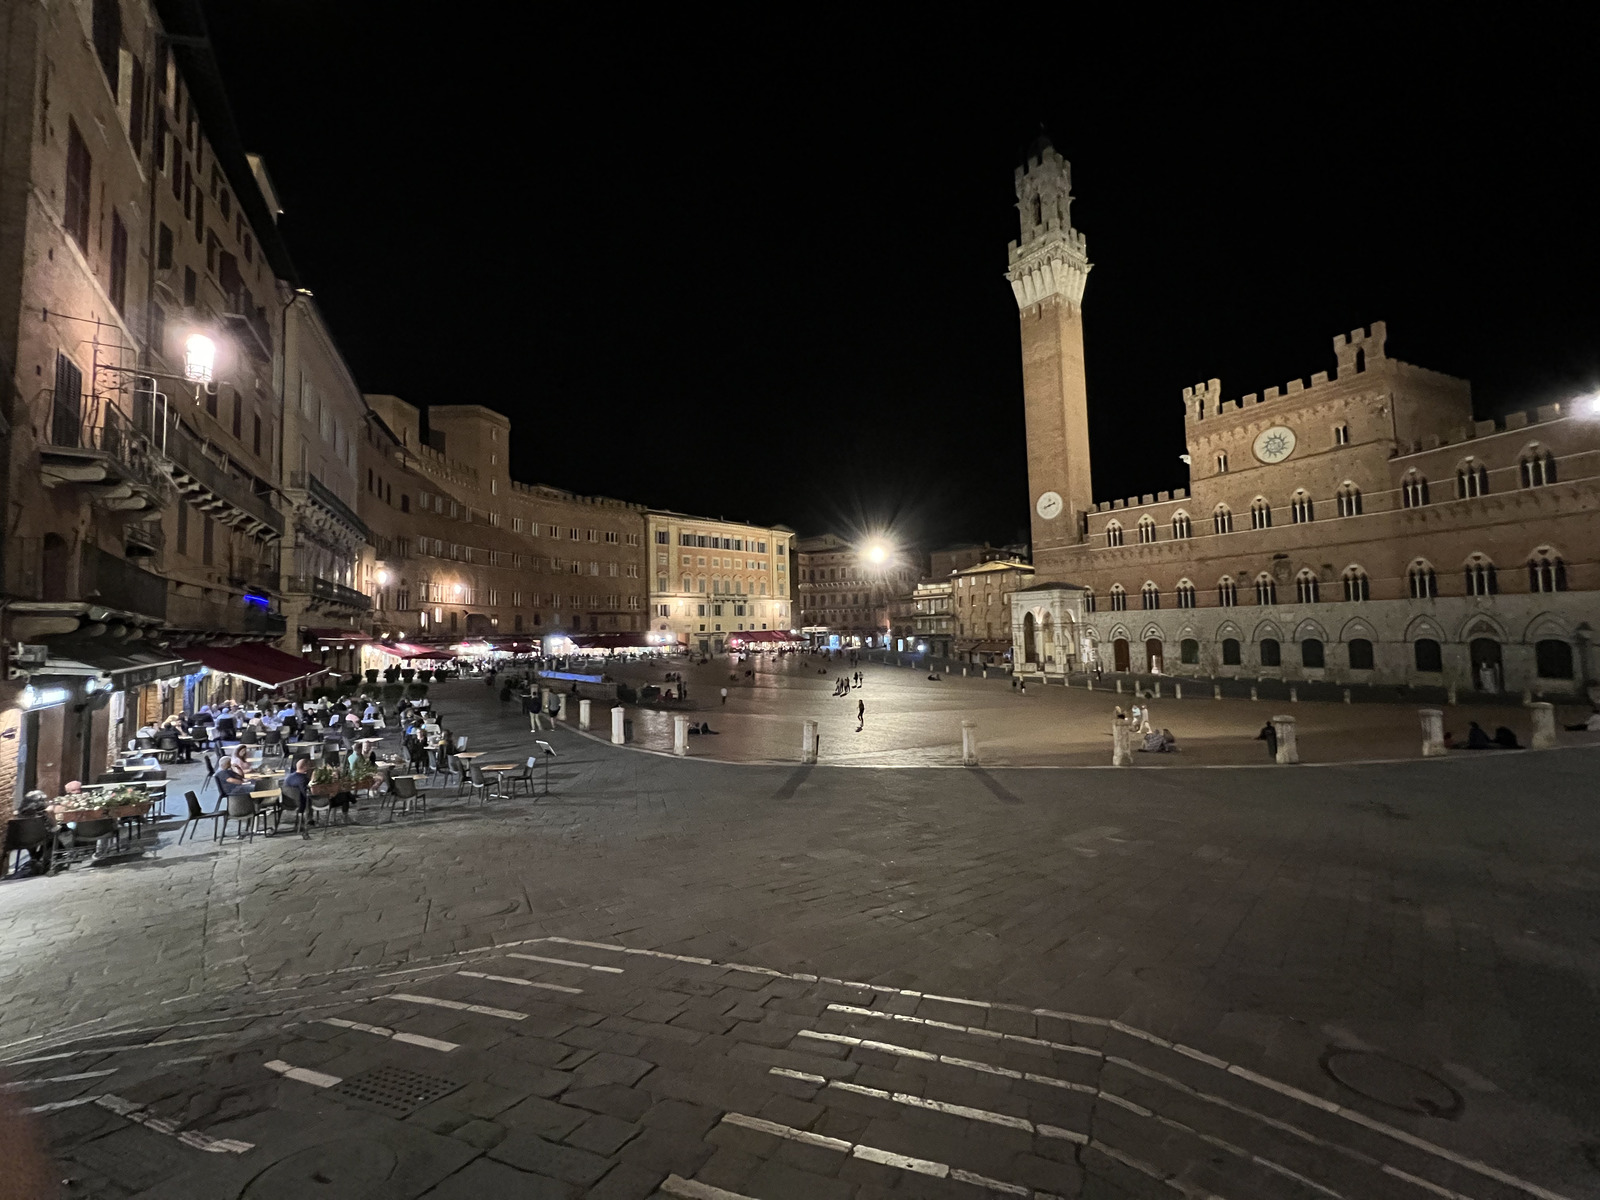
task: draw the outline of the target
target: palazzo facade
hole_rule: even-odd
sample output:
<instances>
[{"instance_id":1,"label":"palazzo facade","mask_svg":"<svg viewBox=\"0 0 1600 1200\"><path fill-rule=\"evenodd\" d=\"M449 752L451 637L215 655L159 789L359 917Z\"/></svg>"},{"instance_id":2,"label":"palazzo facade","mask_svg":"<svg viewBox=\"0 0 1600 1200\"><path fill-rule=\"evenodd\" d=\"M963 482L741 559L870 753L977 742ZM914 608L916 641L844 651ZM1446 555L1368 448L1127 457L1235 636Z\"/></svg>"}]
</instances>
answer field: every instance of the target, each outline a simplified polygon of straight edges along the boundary
<instances>
[{"instance_id":1,"label":"palazzo facade","mask_svg":"<svg viewBox=\"0 0 1600 1200\"><path fill-rule=\"evenodd\" d=\"M1600 399L1584 398L1494 420L1474 421L1469 382L1391 358L1383 322L1334 337L1330 369L1231 400L1215 378L1182 391L1191 486L1100 503L1090 497L1081 311L1088 266L1085 239L1070 224L1070 166L1044 144L1015 177L1023 238L1009 252L1021 323L1036 582L1012 600L1012 637L1019 671L1051 676L1084 670L1412 685L1556 696L1579 694L1596 676L1589 640L1600 614Z\"/></svg>"}]
</instances>

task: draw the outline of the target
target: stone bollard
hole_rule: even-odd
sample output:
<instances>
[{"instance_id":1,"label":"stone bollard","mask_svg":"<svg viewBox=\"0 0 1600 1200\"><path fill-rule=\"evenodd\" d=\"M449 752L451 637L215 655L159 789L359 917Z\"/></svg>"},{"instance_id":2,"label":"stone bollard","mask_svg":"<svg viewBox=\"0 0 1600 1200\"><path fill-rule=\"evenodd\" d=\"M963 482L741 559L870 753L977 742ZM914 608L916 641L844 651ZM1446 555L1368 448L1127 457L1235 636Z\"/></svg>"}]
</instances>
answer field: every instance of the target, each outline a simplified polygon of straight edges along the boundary
<instances>
[{"instance_id":1,"label":"stone bollard","mask_svg":"<svg viewBox=\"0 0 1600 1200\"><path fill-rule=\"evenodd\" d=\"M579 702L579 728L586 731L591 728L592 702L590 698L581 698Z\"/></svg>"},{"instance_id":2,"label":"stone bollard","mask_svg":"<svg viewBox=\"0 0 1600 1200\"><path fill-rule=\"evenodd\" d=\"M1457 705L1458 701L1457 696L1457 690L1454 684L1447 688L1447 704L1453 707Z\"/></svg>"},{"instance_id":3,"label":"stone bollard","mask_svg":"<svg viewBox=\"0 0 1600 1200\"><path fill-rule=\"evenodd\" d=\"M1297 687L1291 686L1289 690L1289 699L1292 704L1298 702Z\"/></svg>"},{"instance_id":4,"label":"stone bollard","mask_svg":"<svg viewBox=\"0 0 1600 1200\"><path fill-rule=\"evenodd\" d=\"M680 714L675 714L673 718L673 753L679 757L687 755L688 720L687 716Z\"/></svg>"},{"instance_id":5,"label":"stone bollard","mask_svg":"<svg viewBox=\"0 0 1600 1200\"><path fill-rule=\"evenodd\" d=\"M1180 700L1182 699L1182 687L1181 683L1175 683L1174 688L1174 693L1175 699Z\"/></svg>"},{"instance_id":6,"label":"stone bollard","mask_svg":"<svg viewBox=\"0 0 1600 1200\"><path fill-rule=\"evenodd\" d=\"M978 766L978 756L976 738L976 722L971 720L962 720L962 766Z\"/></svg>"},{"instance_id":7,"label":"stone bollard","mask_svg":"<svg viewBox=\"0 0 1600 1200\"><path fill-rule=\"evenodd\" d=\"M1534 703L1534 698L1531 689L1523 689L1521 702L1524 706L1528 706Z\"/></svg>"},{"instance_id":8,"label":"stone bollard","mask_svg":"<svg viewBox=\"0 0 1600 1200\"><path fill-rule=\"evenodd\" d=\"M1425 708L1418 711L1421 721L1423 739L1422 744L1422 753L1424 757L1444 756L1447 752L1443 739L1443 713L1440 709Z\"/></svg>"},{"instance_id":9,"label":"stone bollard","mask_svg":"<svg viewBox=\"0 0 1600 1200\"><path fill-rule=\"evenodd\" d=\"M814 720L805 720L803 724L802 745L802 763L815 764L818 758L818 748L817 744L818 722Z\"/></svg>"},{"instance_id":10,"label":"stone bollard","mask_svg":"<svg viewBox=\"0 0 1600 1200\"><path fill-rule=\"evenodd\" d=\"M1253 703L1258 700L1257 685L1252 685L1250 689L1250 699Z\"/></svg>"},{"instance_id":11,"label":"stone bollard","mask_svg":"<svg viewBox=\"0 0 1600 1200\"><path fill-rule=\"evenodd\" d=\"M1113 752L1112 766L1124 766L1131 765L1131 748L1132 732L1127 722L1114 720L1112 724Z\"/></svg>"},{"instance_id":12,"label":"stone bollard","mask_svg":"<svg viewBox=\"0 0 1600 1200\"><path fill-rule=\"evenodd\" d=\"M1223 699L1222 690L1219 684L1213 684L1213 699L1219 701Z\"/></svg>"},{"instance_id":13,"label":"stone bollard","mask_svg":"<svg viewBox=\"0 0 1600 1200\"><path fill-rule=\"evenodd\" d=\"M568 704L569 694L564 692L557 695L558 709L557 714L557 718L563 721L569 719L568 714Z\"/></svg>"},{"instance_id":14,"label":"stone bollard","mask_svg":"<svg viewBox=\"0 0 1600 1200\"><path fill-rule=\"evenodd\" d=\"M962 670L962 677L968 677L968 670L967 666L963 665Z\"/></svg>"},{"instance_id":15,"label":"stone bollard","mask_svg":"<svg viewBox=\"0 0 1600 1200\"><path fill-rule=\"evenodd\" d=\"M1086 678L1086 690L1092 692L1094 689L1094 677L1091 675Z\"/></svg>"},{"instance_id":16,"label":"stone bollard","mask_svg":"<svg viewBox=\"0 0 1600 1200\"><path fill-rule=\"evenodd\" d=\"M1531 704L1532 728L1530 743L1533 748L1548 748L1556 745L1556 730L1553 705L1549 702L1540 701Z\"/></svg>"},{"instance_id":17,"label":"stone bollard","mask_svg":"<svg viewBox=\"0 0 1600 1200\"><path fill-rule=\"evenodd\" d=\"M1115 690L1117 694L1122 694L1122 680L1119 678L1115 680Z\"/></svg>"},{"instance_id":18,"label":"stone bollard","mask_svg":"<svg viewBox=\"0 0 1600 1200\"><path fill-rule=\"evenodd\" d=\"M1277 746L1276 761L1280 764L1296 764L1300 762L1296 737L1296 718L1288 715L1274 715L1271 720L1277 735Z\"/></svg>"},{"instance_id":19,"label":"stone bollard","mask_svg":"<svg viewBox=\"0 0 1600 1200\"><path fill-rule=\"evenodd\" d=\"M1352 703L1352 698L1351 689L1345 688L1343 691L1343 703L1347 704L1347 705Z\"/></svg>"},{"instance_id":20,"label":"stone bollard","mask_svg":"<svg viewBox=\"0 0 1600 1200\"><path fill-rule=\"evenodd\" d=\"M621 745L625 743L625 708L619 705L611 710L611 740L613 744Z\"/></svg>"},{"instance_id":21,"label":"stone bollard","mask_svg":"<svg viewBox=\"0 0 1600 1200\"><path fill-rule=\"evenodd\" d=\"M988 677L988 671L986 666L982 670L982 678L987 679Z\"/></svg>"}]
</instances>

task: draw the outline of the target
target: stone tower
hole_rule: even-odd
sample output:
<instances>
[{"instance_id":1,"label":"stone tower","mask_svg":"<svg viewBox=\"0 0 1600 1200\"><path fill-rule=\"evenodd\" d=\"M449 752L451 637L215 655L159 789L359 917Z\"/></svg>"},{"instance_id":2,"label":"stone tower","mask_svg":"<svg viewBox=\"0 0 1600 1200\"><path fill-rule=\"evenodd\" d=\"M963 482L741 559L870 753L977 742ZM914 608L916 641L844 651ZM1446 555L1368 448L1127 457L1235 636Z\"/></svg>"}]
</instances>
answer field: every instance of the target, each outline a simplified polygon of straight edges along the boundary
<instances>
[{"instance_id":1,"label":"stone tower","mask_svg":"<svg viewBox=\"0 0 1600 1200\"><path fill-rule=\"evenodd\" d=\"M1010 243L1008 276L1019 307L1034 564L1046 573L1053 551L1080 543L1084 514L1093 509L1081 308L1089 264L1085 236L1071 226L1070 164L1042 136L1015 177L1021 233L1020 241Z\"/></svg>"}]
</instances>

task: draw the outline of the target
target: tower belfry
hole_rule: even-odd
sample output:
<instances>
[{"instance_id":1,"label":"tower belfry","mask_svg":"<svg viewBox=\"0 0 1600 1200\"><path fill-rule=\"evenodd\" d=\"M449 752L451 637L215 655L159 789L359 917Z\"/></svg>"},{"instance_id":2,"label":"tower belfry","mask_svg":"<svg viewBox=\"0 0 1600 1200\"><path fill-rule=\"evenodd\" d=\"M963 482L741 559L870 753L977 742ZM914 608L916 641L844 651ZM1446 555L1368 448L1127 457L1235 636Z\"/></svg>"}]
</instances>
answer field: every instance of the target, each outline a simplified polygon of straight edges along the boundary
<instances>
[{"instance_id":1,"label":"tower belfry","mask_svg":"<svg viewBox=\"0 0 1600 1200\"><path fill-rule=\"evenodd\" d=\"M1015 178L1021 237L1009 245L1007 276L1019 306L1034 562L1043 572L1051 551L1078 543L1084 514L1093 509L1081 311L1089 264L1084 235L1071 226L1071 165L1042 137Z\"/></svg>"}]
</instances>

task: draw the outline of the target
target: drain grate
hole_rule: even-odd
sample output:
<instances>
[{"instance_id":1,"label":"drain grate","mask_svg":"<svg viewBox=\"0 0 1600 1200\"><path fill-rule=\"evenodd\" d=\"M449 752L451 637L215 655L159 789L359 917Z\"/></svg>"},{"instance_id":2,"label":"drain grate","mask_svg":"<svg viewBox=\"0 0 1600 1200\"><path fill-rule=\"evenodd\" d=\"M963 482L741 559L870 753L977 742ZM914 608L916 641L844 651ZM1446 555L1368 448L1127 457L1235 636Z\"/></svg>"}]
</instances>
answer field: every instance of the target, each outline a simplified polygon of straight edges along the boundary
<instances>
[{"instance_id":1,"label":"drain grate","mask_svg":"<svg viewBox=\"0 0 1600 1200\"><path fill-rule=\"evenodd\" d=\"M462 1085L447 1079L389 1066L384 1066L347 1079L332 1089L332 1093L374 1108L388 1115L402 1117L459 1089Z\"/></svg>"}]
</instances>

